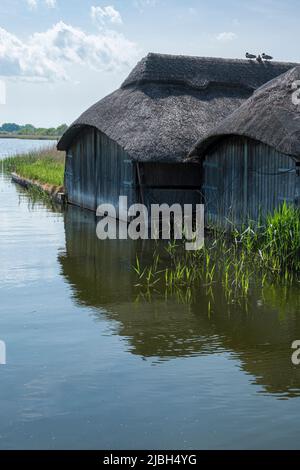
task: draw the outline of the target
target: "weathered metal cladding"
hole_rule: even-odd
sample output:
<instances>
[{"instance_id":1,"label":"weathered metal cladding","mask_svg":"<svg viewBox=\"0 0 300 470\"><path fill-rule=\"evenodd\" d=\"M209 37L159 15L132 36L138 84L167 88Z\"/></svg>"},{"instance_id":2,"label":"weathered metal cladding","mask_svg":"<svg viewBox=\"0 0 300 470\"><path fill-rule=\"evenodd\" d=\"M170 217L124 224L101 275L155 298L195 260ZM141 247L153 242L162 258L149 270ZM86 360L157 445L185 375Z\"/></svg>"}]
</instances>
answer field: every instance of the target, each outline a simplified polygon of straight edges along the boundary
<instances>
[{"instance_id":1,"label":"weathered metal cladding","mask_svg":"<svg viewBox=\"0 0 300 470\"><path fill-rule=\"evenodd\" d=\"M65 182L68 198L68 202L81 207L95 211L98 206L103 203L111 203L117 210L119 203L119 196L128 196L128 204L131 204L134 198L135 186L134 177L135 173L133 164L124 150L104 134L93 128L88 127L79 134L67 152L65 176Z\"/></svg>"},{"instance_id":2,"label":"weathered metal cladding","mask_svg":"<svg viewBox=\"0 0 300 470\"><path fill-rule=\"evenodd\" d=\"M65 183L69 202L76 205L92 210L95 210L95 179L94 181L95 168L94 129L88 128L83 130L79 136L68 150L66 156Z\"/></svg>"},{"instance_id":3,"label":"weathered metal cladding","mask_svg":"<svg viewBox=\"0 0 300 470\"><path fill-rule=\"evenodd\" d=\"M205 207L206 223L214 223L227 226L233 221L240 220L242 208L241 186L243 173L242 170L242 160L243 154L241 141L233 140L230 145L226 145L222 144L205 157L203 164L203 169L202 190Z\"/></svg>"},{"instance_id":4,"label":"weathered metal cladding","mask_svg":"<svg viewBox=\"0 0 300 470\"><path fill-rule=\"evenodd\" d=\"M127 196L129 206L134 199L135 187L135 168L127 153L116 143L103 134L96 130L96 156L97 160L96 171L96 191L97 189L96 199L97 205L109 203L118 208L119 202L119 196Z\"/></svg>"},{"instance_id":5,"label":"weathered metal cladding","mask_svg":"<svg viewBox=\"0 0 300 470\"><path fill-rule=\"evenodd\" d=\"M203 169L202 191L205 205L206 223L214 223L226 228L235 225L239 225L250 220L257 222L264 219L284 202L294 203L296 196L296 165L293 159L288 156L281 154L274 149L262 143L248 139L235 136L231 136L222 140L212 148L208 152L203 161Z\"/></svg>"},{"instance_id":6,"label":"weathered metal cladding","mask_svg":"<svg viewBox=\"0 0 300 470\"><path fill-rule=\"evenodd\" d=\"M249 152L249 185L252 195L248 200L248 206L249 216L257 221L260 217L263 219L281 205L285 201L291 204L295 204L296 192L296 166L295 162L291 157L281 154L274 149L266 145L257 143L248 144Z\"/></svg>"}]
</instances>

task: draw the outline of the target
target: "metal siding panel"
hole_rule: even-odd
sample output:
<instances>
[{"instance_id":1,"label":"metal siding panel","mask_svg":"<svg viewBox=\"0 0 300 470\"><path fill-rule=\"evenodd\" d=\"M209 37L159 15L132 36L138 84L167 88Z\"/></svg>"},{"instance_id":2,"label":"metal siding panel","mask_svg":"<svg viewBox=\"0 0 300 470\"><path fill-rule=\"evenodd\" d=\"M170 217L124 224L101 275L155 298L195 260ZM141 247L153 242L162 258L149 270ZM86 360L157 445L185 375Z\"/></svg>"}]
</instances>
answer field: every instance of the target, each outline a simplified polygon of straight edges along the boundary
<instances>
[{"instance_id":1,"label":"metal siding panel","mask_svg":"<svg viewBox=\"0 0 300 470\"><path fill-rule=\"evenodd\" d=\"M251 164L249 174L251 189L248 200L250 200L249 205L251 204L251 215L254 220L258 220L260 214L264 220L267 215L271 213L282 204L283 200L293 201L294 199L296 180L295 181L294 163L291 158L278 152L272 148L260 143L256 144L251 143ZM279 171L283 167L292 171L289 173L284 173Z\"/></svg>"},{"instance_id":2,"label":"metal siding panel","mask_svg":"<svg viewBox=\"0 0 300 470\"><path fill-rule=\"evenodd\" d=\"M125 162L131 161L127 153L118 145L101 132L96 131L96 157L97 191L96 198L97 206L104 203L110 203L118 210L119 196L128 196L128 204L132 203L133 197L132 193L134 189L133 172L133 166ZM132 182L132 186L123 183L126 182Z\"/></svg>"},{"instance_id":3,"label":"metal siding panel","mask_svg":"<svg viewBox=\"0 0 300 470\"><path fill-rule=\"evenodd\" d=\"M257 222L260 216L264 219L271 212L281 204L283 200L291 201L295 198L296 190L296 183L295 162L289 157L281 154L272 148L264 144L239 137L231 137L219 142L217 146L209 151L204 160L202 191L204 195L206 219L207 223L216 223L225 228L229 226L226 218L235 224L239 225L251 219ZM279 169L291 169L290 173L284 173ZM248 151L246 169L245 148Z\"/></svg>"}]
</instances>

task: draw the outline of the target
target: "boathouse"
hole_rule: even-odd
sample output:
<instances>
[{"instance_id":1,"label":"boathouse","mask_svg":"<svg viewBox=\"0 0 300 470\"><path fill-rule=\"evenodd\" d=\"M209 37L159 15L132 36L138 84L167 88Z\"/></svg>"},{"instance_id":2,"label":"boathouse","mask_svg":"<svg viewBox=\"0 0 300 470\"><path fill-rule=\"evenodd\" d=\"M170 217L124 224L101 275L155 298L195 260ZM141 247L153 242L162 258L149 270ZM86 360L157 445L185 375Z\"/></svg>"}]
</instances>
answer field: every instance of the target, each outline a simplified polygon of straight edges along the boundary
<instances>
[{"instance_id":1,"label":"boathouse","mask_svg":"<svg viewBox=\"0 0 300 470\"><path fill-rule=\"evenodd\" d=\"M65 185L68 202L94 211L100 203L112 203L117 209L120 195L128 197L128 203L142 202L148 206L152 203L195 203L201 201L201 171L198 163L184 162L190 149L198 139L221 122L251 96L258 87L291 68L293 64L244 60L161 55L151 53L139 62L119 89L95 104L80 116L69 128L58 143L58 149L66 151Z\"/></svg>"},{"instance_id":2,"label":"boathouse","mask_svg":"<svg viewBox=\"0 0 300 470\"><path fill-rule=\"evenodd\" d=\"M241 224L250 220L257 221L262 220L284 202L300 205L300 92L298 88L300 77L300 67L296 67L259 88L250 98L220 124L200 139L189 155L189 161L197 161L201 164L202 172L201 192L206 214L206 221L225 226L233 224Z\"/></svg>"}]
</instances>

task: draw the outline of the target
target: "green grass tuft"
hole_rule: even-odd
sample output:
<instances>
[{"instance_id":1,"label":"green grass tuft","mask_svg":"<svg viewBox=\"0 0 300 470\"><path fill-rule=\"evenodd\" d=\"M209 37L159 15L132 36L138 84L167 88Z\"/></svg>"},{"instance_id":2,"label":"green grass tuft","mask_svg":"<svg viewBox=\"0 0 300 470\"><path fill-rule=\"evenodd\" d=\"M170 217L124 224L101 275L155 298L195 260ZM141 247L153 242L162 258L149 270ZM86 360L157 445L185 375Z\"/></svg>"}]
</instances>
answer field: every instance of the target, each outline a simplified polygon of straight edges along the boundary
<instances>
[{"instance_id":1,"label":"green grass tuft","mask_svg":"<svg viewBox=\"0 0 300 470\"><path fill-rule=\"evenodd\" d=\"M247 298L251 287L257 286L264 287L266 283L270 285L291 285L300 281L300 209L285 203L268 217L264 225L255 228L252 224L240 231L236 229L233 233L229 234L217 232L207 238L204 247L194 252L185 252L183 246L177 246L171 241L165 250L164 255L155 251L150 265L143 265L142 260L137 258L134 269L138 279L137 286L148 291L155 286L156 291L160 288L163 292L192 288L196 291L204 285L209 291L213 285L222 285L228 302L238 299Z\"/></svg>"},{"instance_id":2,"label":"green grass tuft","mask_svg":"<svg viewBox=\"0 0 300 470\"><path fill-rule=\"evenodd\" d=\"M43 184L47 184L57 186L63 186L64 182L64 173L65 159L64 152L58 152L55 147L52 148L28 153L7 158L3 160L3 167L4 171L9 173L14 172L23 177L32 180L36 180Z\"/></svg>"}]
</instances>

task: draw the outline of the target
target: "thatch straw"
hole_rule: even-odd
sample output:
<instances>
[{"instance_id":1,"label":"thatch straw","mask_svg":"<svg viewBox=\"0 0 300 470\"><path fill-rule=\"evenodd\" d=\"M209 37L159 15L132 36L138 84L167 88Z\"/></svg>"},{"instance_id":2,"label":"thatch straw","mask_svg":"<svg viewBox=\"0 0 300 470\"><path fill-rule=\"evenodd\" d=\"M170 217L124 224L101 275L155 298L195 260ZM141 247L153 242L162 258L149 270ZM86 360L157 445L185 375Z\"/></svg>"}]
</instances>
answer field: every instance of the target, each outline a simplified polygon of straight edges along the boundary
<instances>
[{"instance_id":1,"label":"thatch straw","mask_svg":"<svg viewBox=\"0 0 300 470\"><path fill-rule=\"evenodd\" d=\"M119 89L94 105L79 117L62 137L58 145L59 150L66 150L84 126L93 126L123 147L132 159L143 161L181 161L186 157L191 147L198 139L235 110L250 96L257 87L291 68L294 64L282 63L258 63L253 61L149 54L135 68Z\"/></svg>"},{"instance_id":2,"label":"thatch straw","mask_svg":"<svg viewBox=\"0 0 300 470\"><path fill-rule=\"evenodd\" d=\"M194 146L189 155L190 159L204 155L209 146L228 135L233 135L244 136L264 143L274 148L281 153L288 155L300 160L300 104L296 105L292 100L294 91L293 84L300 79L300 67L298 66L279 76L261 87L244 103L234 112L219 125L205 135L200 137L198 143Z\"/></svg>"}]
</instances>

